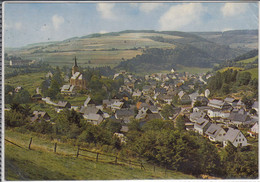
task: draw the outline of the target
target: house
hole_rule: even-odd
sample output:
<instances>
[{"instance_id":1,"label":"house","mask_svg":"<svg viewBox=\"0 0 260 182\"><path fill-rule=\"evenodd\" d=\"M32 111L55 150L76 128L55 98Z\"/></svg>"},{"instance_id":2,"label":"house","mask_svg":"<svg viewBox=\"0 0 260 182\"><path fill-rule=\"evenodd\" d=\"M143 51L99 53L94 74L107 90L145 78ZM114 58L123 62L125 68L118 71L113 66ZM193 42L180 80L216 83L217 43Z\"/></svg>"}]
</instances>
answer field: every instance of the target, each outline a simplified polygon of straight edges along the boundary
<instances>
[{"instance_id":1,"label":"house","mask_svg":"<svg viewBox=\"0 0 260 182\"><path fill-rule=\"evenodd\" d=\"M63 85L61 89L61 94L66 95L75 95L76 94L75 90L75 86L73 85Z\"/></svg>"},{"instance_id":2,"label":"house","mask_svg":"<svg viewBox=\"0 0 260 182\"><path fill-rule=\"evenodd\" d=\"M150 94L148 93L152 90L152 86L148 85L145 85L143 88L142 92L144 93L142 94Z\"/></svg>"},{"instance_id":3,"label":"house","mask_svg":"<svg viewBox=\"0 0 260 182\"><path fill-rule=\"evenodd\" d=\"M40 94L34 94L32 97L32 101L37 102L42 100L42 95Z\"/></svg>"},{"instance_id":4,"label":"house","mask_svg":"<svg viewBox=\"0 0 260 182\"><path fill-rule=\"evenodd\" d=\"M240 109L241 108L245 108L245 104L243 103L241 99L240 99L237 103L235 107L235 108Z\"/></svg>"},{"instance_id":5,"label":"house","mask_svg":"<svg viewBox=\"0 0 260 182\"><path fill-rule=\"evenodd\" d=\"M119 99L114 99L108 100L110 99L106 99L102 101L102 106L103 104L104 108L111 108L112 104L117 101L118 102L121 100Z\"/></svg>"},{"instance_id":6,"label":"house","mask_svg":"<svg viewBox=\"0 0 260 182\"><path fill-rule=\"evenodd\" d=\"M88 96L89 97L85 100L84 105L84 107L93 106L95 106L95 102Z\"/></svg>"},{"instance_id":7,"label":"house","mask_svg":"<svg viewBox=\"0 0 260 182\"><path fill-rule=\"evenodd\" d=\"M142 92L138 90L137 90L133 92L132 96L133 98L137 98L142 96Z\"/></svg>"},{"instance_id":8,"label":"house","mask_svg":"<svg viewBox=\"0 0 260 182\"><path fill-rule=\"evenodd\" d=\"M57 105L59 108L71 108L71 104L69 102L65 101L59 101Z\"/></svg>"},{"instance_id":9,"label":"house","mask_svg":"<svg viewBox=\"0 0 260 182\"><path fill-rule=\"evenodd\" d=\"M228 97L224 99L224 103L225 102L229 104L233 107L235 107L239 100L229 97Z\"/></svg>"},{"instance_id":10,"label":"house","mask_svg":"<svg viewBox=\"0 0 260 182\"><path fill-rule=\"evenodd\" d=\"M204 94L206 98L207 97L208 98L210 94L210 93L209 89L206 89Z\"/></svg>"},{"instance_id":11,"label":"house","mask_svg":"<svg viewBox=\"0 0 260 182\"><path fill-rule=\"evenodd\" d=\"M123 108L127 108L126 104L123 102L119 101L115 101L111 106L112 110L115 110L113 111L118 110L119 110Z\"/></svg>"},{"instance_id":12,"label":"house","mask_svg":"<svg viewBox=\"0 0 260 182\"><path fill-rule=\"evenodd\" d=\"M204 134L210 126L211 124L211 122L206 119L202 118L200 118L195 122L194 126L194 130L200 134L200 135L204 135Z\"/></svg>"},{"instance_id":13,"label":"house","mask_svg":"<svg viewBox=\"0 0 260 182\"><path fill-rule=\"evenodd\" d=\"M248 131L248 133L251 137L258 136L259 132L259 126L257 122L251 127L250 131Z\"/></svg>"},{"instance_id":14,"label":"house","mask_svg":"<svg viewBox=\"0 0 260 182\"><path fill-rule=\"evenodd\" d=\"M226 131L220 126L216 124L212 123L206 131L205 133L209 138L210 141L219 142L223 142L225 138Z\"/></svg>"},{"instance_id":15,"label":"house","mask_svg":"<svg viewBox=\"0 0 260 182\"><path fill-rule=\"evenodd\" d=\"M121 132L125 133L129 131L129 127L127 125L123 125L120 131Z\"/></svg>"},{"instance_id":16,"label":"house","mask_svg":"<svg viewBox=\"0 0 260 182\"><path fill-rule=\"evenodd\" d=\"M199 102L201 103L201 106L207 106L209 101L207 98L207 97L202 96L199 96L195 97L192 101L192 106L194 106L194 103L198 101Z\"/></svg>"},{"instance_id":17,"label":"house","mask_svg":"<svg viewBox=\"0 0 260 182\"><path fill-rule=\"evenodd\" d=\"M15 92L17 93L21 91L23 88L20 86L19 86L15 88Z\"/></svg>"},{"instance_id":18,"label":"house","mask_svg":"<svg viewBox=\"0 0 260 182\"><path fill-rule=\"evenodd\" d=\"M162 94L167 94L167 90L164 88L155 88L154 93L154 94L158 94L156 93L161 94L164 95Z\"/></svg>"},{"instance_id":19,"label":"house","mask_svg":"<svg viewBox=\"0 0 260 182\"><path fill-rule=\"evenodd\" d=\"M45 77L48 78L52 78L53 76L53 74L49 71L46 75Z\"/></svg>"},{"instance_id":20,"label":"house","mask_svg":"<svg viewBox=\"0 0 260 182\"><path fill-rule=\"evenodd\" d=\"M180 97L180 103L184 105L188 105L191 104L191 100L189 95L186 93Z\"/></svg>"},{"instance_id":21,"label":"house","mask_svg":"<svg viewBox=\"0 0 260 182\"><path fill-rule=\"evenodd\" d=\"M224 147L227 146L229 140L235 147L242 146L247 146L247 140L240 130L231 128L229 127L224 139L223 143Z\"/></svg>"},{"instance_id":22,"label":"house","mask_svg":"<svg viewBox=\"0 0 260 182\"><path fill-rule=\"evenodd\" d=\"M165 95L159 94L161 95L158 95L157 99L164 102L165 103L169 104L170 105L172 103L173 99L173 97L169 95Z\"/></svg>"},{"instance_id":23,"label":"house","mask_svg":"<svg viewBox=\"0 0 260 182\"><path fill-rule=\"evenodd\" d=\"M252 106L252 109L256 110L257 115L259 111L258 107L259 105L258 101L255 101Z\"/></svg>"},{"instance_id":24,"label":"house","mask_svg":"<svg viewBox=\"0 0 260 182\"><path fill-rule=\"evenodd\" d=\"M91 113L87 115L83 115L84 119L88 120L86 121L92 123L94 125L98 125L103 121L103 117L99 114L98 114Z\"/></svg>"},{"instance_id":25,"label":"house","mask_svg":"<svg viewBox=\"0 0 260 182\"><path fill-rule=\"evenodd\" d=\"M247 121L250 121L250 117L248 116L246 111L243 109L239 109L241 110L234 110L231 112L229 117L228 118L228 119L231 123L236 125L237 126L241 125L245 125Z\"/></svg>"},{"instance_id":26,"label":"house","mask_svg":"<svg viewBox=\"0 0 260 182\"><path fill-rule=\"evenodd\" d=\"M208 106L211 107L218 109L227 109L233 106L231 106L231 105L221 100L213 99L211 100L209 100Z\"/></svg>"},{"instance_id":27,"label":"house","mask_svg":"<svg viewBox=\"0 0 260 182\"><path fill-rule=\"evenodd\" d=\"M39 121L44 120L49 121L51 119L47 112L41 111L34 111L31 118L30 119L31 122Z\"/></svg>"},{"instance_id":28,"label":"house","mask_svg":"<svg viewBox=\"0 0 260 182\"><path fill-rule=\"evenodd\" d=\"M211 120L207 113L203 111L195 111L197 110L193 111L190 115L189 119L191 120L189 121L196 122L201 118L205 119L209 121L211 121Z\"/></svg>"},{"instance_id":29,"label":"house","mask_svg":"<svg viewBox=\"0 0 260 182\"><path fill-rule=\"evenodd\" d=\"M123 123L129 123L131 118L134 118L135 114L134 110L132 109L120 109L122 110L117 110L115 113L115 118L118 119L123 120Z\"/></svg>"},{"instance_id":30,"label":"house","mask_svg":"<svg viewBox=\"0 0 260 182\"><path fill-rule=\"evenodd\" d=\"M207 110L209 111L207 112L210 118L217 118L228 119L230 115L231 109L233 108L225 109L219 109L215 108L211 108Z\"/></svg>"},{"instance_id":31,"label":"house","mask_svg":"<svg viewBox=\"0 0 260 182\"><path fill-rule=\"evenodd\" d=\"M96 114L103 115L103 112L95 106L93 106L83 107L85 106L81 107L80 112L81 114L85 115L92 114Z\"/></svg>"}]
</instances>

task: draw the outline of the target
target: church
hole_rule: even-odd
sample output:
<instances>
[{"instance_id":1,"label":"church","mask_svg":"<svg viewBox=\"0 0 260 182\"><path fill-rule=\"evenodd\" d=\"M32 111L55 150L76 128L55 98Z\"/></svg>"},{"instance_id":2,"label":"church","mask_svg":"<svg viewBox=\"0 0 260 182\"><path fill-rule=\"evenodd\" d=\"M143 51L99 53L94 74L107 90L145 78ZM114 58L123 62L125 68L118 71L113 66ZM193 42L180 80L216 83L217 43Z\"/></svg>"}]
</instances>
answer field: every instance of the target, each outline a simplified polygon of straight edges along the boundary
<instances>
[{"instance_id":1,"label":"church","mask_svg":"<svg viewBox=\"0 0 260 182\"><path fill-rule=\"evenodd\" d=\"M72 77L70 79L70 85L74 86L77 89L86 89L86 81L83 76L81 72L80 74L79 68L77 64L77 58L75 57L74 59L75 63L74 61L74 66L72 68Z\"/></svg>"}]
</instances>

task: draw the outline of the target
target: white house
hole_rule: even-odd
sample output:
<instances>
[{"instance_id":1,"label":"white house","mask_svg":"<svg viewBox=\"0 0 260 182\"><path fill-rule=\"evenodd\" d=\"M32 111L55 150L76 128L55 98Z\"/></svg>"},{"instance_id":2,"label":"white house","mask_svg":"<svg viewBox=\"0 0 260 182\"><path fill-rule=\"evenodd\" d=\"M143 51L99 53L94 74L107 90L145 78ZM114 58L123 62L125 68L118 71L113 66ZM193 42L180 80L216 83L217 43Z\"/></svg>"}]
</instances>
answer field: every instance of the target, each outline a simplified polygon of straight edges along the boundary
<instances>
[{"instance_id":1,"label":"white house","mask_svg":"<svg viewBox=\"0 0 260 182\"><path fill-rule=\"evenodd\" d=\"M255 123L250 130L249 132L248 130L248 134L252 137L255 136L259 134L259 127L258 123Z\"/></svg>"},{"instance_id":2,"label":"white house","mask_svg":"<svg viewBox=\"0 0 260 182\"><path fill-rule=\"evenodd\" d=\"M247 140L240 130L231 128L229 128L225 136L225 138L223 142L224 147L227 146L229 140L235 147L242 146L247 146Z\"/></svg>"}]
</instances>

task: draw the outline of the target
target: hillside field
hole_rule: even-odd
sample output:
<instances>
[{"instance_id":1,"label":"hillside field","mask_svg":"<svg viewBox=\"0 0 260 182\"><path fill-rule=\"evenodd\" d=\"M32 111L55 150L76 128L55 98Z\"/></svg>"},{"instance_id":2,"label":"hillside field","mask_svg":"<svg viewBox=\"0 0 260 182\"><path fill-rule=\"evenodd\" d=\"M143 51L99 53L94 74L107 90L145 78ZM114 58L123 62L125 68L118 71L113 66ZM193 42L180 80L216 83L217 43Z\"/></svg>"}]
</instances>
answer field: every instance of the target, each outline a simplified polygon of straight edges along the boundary
<instances>
[{"instance_id":1,"label":"hillside field","mask_svg":"<svg viewBox=\"0 0 260 182\"><path fill-rule=\"evenodd\" d=\"M77 56L79 65L83 67L86 66L109 66L113 67L123 60L122 58L126 60L134 57L138 55L142 54L142 49L149 48L174 48L175 46L171 44L167 43L154 41L147 37L154 36L161 36L166 38L177 39L181 37L168 35L163 35L155 33L124 33L117 36L111 36L89 37L85 37L72 39L45 45L43 44L37 45L30 47L26 47L22 49L13 51L9 50L7 55L12 55L21 57L25 59L40 60L47 62L50 64L55 66L58 65L60 66L65 65L71 66L74 57Z\"/></svg>"},{"instance_id":2,"label":"hillside field","mask_svg":"<svg viewBox=\"0 0 260 182\"><path fill-rule=\"evenodd\" d=\"M24 89L28 90L30 94L35 94L36 92L36 88L39 87L44 80L47 73L41 72L39 73L30 73L23 75L19 75L6 79L5 80L5 85L10 85L14 87L22 86Z\"/></svg>"},{"instance_id":3,"label":"hillside field","mask_svg":"<svg viewBox=\"0 0 260 182\"><path fill-rule=\"evenodd\" d=\"M60 154L56 154L46 148L53 146L53 143L46 139L41 138L34 135L33 137L32 150L28 150L26 147L31 135L27 134L22 134L14 131L6 130L5 137L14 142L19 144L25 148L20 148L5 141L5 179L8 180L111 180L156 179L195 179L195 177L178 172L167 170L166 174L164 168L156 167L156 171L148 170L148 168L153 169L153 166L146 166L146 170L142 170L138 167L111 164L102 162L95 162L81 157L77 158L74 155L68 156L61 153L76 153L76 147L66 144L59 143L57 149Z\"/></svg>"}]
</instances>

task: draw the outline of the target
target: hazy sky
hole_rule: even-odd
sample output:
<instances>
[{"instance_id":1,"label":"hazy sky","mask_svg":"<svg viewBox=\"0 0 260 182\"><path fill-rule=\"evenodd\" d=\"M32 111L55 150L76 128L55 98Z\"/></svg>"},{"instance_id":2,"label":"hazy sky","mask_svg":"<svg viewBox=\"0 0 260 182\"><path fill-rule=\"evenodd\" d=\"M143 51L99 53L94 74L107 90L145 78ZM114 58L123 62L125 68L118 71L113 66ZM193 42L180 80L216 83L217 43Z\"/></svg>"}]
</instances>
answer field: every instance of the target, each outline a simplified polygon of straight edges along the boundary
<instances>
[{"instance_id":1,"label":"hazy sky","mask_svg":"<svg viewBox=\"0 0 260 182\"><path fill-rule=\"evenodd\" d=\"M166 3L111 3L109 2L103 3L15 3L4 3L4 37L5 47L17 47L26 45L31 43L62 40L77 36L82 36L94 33L101 33L126 30L158 30L185 31L189 32L196 31L222 31L238 29L258 29L258 3Z\"/></svg>"}]
</instances>

